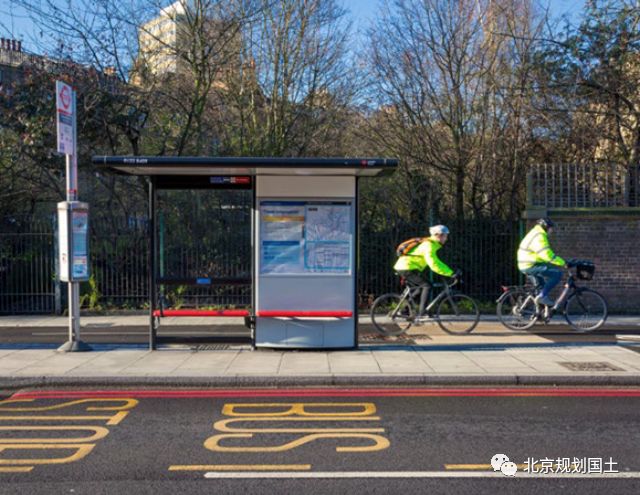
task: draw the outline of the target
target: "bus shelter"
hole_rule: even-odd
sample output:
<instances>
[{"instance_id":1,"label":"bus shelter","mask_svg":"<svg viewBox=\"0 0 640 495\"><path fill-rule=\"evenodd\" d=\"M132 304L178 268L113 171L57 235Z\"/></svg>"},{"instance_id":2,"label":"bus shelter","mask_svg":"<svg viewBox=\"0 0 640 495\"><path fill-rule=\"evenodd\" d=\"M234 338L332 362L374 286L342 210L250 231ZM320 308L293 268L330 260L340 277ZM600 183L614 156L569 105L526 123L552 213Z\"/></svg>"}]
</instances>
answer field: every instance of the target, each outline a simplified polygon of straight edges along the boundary
<instances>
[{"instance_id":1,"label":"bus shelter","mask_svg":"<svg viewBox=\"0 0 640 495\"><path fill-rule=\"evenodd\" d=\"M118 173L148 177L149 217L149 345L152 350L164 340L156 334L161 316L180 316L243 317L251 330L252 344L257 347L290 348L352 348L357 346L358 307L357 283L358 221L358 180L392 173L397 166L397 159L375 158L276 158L95 156L92 161L96 167ZM248 189L252 191L251 237L252 262L251 271L251 310L227 309L209 310L164 308L159 306L158 287L160 283L213 284L219 282L213 273L191 280L164 280L158 276L158 246L157 191L164 189L230 189Z\"/></svg>"}]
</instances>

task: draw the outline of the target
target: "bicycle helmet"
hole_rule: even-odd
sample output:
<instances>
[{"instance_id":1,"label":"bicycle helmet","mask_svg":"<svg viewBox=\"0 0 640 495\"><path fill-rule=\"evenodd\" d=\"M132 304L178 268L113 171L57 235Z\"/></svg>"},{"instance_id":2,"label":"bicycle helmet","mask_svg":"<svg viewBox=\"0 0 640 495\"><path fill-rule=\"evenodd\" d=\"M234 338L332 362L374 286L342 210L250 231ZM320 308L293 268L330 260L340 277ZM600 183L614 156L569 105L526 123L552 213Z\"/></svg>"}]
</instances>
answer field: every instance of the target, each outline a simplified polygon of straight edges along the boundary
<instances>
[{"instance_id":1,"label":"bicycle helmet","mask_svg":"<svg viewBox=\"0 0 640 495\"><path fill-rule=\"evenodd\" d=\"M548 217L543 217L537 221L537 224L541 226L546 230L550 228L555 227L555 223Z\"/></svg>"},{"instance_id":2,"label":"bicycle helmet","mask_svg":"<svg viewBox=\"0 0 640 495\"><path fill-rule=\"evenodd\" d=\"M443 234L447 234L447 236L450 232L448 228L446 226L442 225L436 225L431 227L430 226L429 231L430 235Z\"/></svg>"}]
</instances>

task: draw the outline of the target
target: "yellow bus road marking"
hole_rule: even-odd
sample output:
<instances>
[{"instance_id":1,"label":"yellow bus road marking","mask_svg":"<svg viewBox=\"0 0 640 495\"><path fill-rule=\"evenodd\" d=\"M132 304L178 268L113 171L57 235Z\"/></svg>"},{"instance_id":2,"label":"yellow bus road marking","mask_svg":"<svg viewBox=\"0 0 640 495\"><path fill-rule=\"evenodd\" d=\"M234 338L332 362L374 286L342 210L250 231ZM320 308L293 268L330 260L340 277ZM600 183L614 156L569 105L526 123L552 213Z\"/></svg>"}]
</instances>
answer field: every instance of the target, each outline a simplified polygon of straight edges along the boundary
<instances>
[{"instance_id":1,"label":"yellow bus road marking","mask_svg":"<svg viewBox=\"0 0 640 495\"><path fill-rule=\"evenodd\" d=\"M0 402L0 410L4 412L37 412L56 410L68 407L76 406L82 404L113 402L125 402L120 406L94 406L85 408L88 411L121 411L133 409L139 402L137 399L127 398L92 398L88 399L79 399L51 405L44 406L22 407L1 407L4 406L14 404L33 403L34 399L7 399Z\"/></svg>"},{"instance_id":2,"label":"yellow bus road marking","mask_svg":"<svg viewBox=\"0 0 640 495\"><path fill-rule=\"evenodd\" d=\"M40 416L23 415L17 416L0 416L0 421L20 421L24 420L29 421L76 421L107 420L106 425L118 425L129 413L129 411L121 411L111 416L104 416L100 415L90 416L50 416L46 415Z\"/></svg>"},{"instance_id":3,"label":"yellow bus road marking","mask_svg":"<svg viewBox=\"0 0 640 495\"><path fill-rule=\"evenodd\" d=\"M43 404L41 399L25 398L14 398L0 401L0 472L29 472L42 465L58 465L77 462L83 459L92 452L97 442L108 436L110 429L104 426L89 425L85 426L74 424L80 422L103 422L108 426L119 425L140 402L135 399L117 396L112 398L94 398L67 400L51 404L51 397ZM72 422L72 424L61 424L58 422ZM19 423L12 426L11 422Z\"/></svg>"},{"instance_id":4,"label":"yellow bus road marking","mask_svg":"<svg viewBox=\"0 0 640 495\"><path fill-rule=\"evenodd\" d=\"M0 431L26 431L30 432L35 431L90 431L94 434L92 436L80 438L4 438L0 437L0 445L4 444L29 443L37 443L41 444L48 443L79 443L92 442L106 437L109 433L109 429L99 426L0 426Z\"/></svg>"},{"instance_id":5,"label":"yellow bus road marking","mask_svg":"<svg viewBox=\"0 0 640 495\"><path fill-rule=\"evenodd\" d=\"M33 470L35 466L17 466L15 467L0 467L0 473L15 472L29 472Z\"/></svg>"},{"instance_id":6,"label":"yellow bus road marking","mask_svg":"<svg viewBox=\"0 0 640 495\"><path fill-rule=\"evenodd\" d=\"M275 446L256 446L252 447L248 446L224 446L220 445L221 441L227 439L250 439L255 436L250 433L227 434L215 435L205 440L204 447L209 450L216 452L233 452L238 453L243 452L247 453L282 452L291 450L305 444L321 439L365 439L373 441L373 445L365 446L338 446L335 448L336 452L370 452L383 450L389 447L390 443L388 439L379 435L355 432L349 433L320 433L310 434L284 444Z\"/></svg>"},{"instance_id":7,"label":"yellow bus road marking","mask_svg":"<svg viewBox=\"0 0 640 495\"><path fill-rule=\"evenodd\" d=\"M384 428L321 428L320 426L313 428L238 428L227 425L239 423L241 424L248 423L275 422L279 423L290 422L300 422L314 421L318 422L329 421L325 418L262 418L225 419L215 422L213 426L215 430L222 432L239 433L312 433L317 432L321 429L322 432L333 433L346 433L354 431L366 433L379 433L384 432ZM337 421L350 421L355 420L359 421L364 418L341 418ZM381 418L373 417L366 420L378 420Z\"/></svg>"},{"instance_id":8,"label":"yellow bus road marking","mask_svg":"<svg viewBox=\"0 0 640 495\"><path fill-rule=\"evenodd\" d=\"M265 464L263 465L174 465L169 467L169 471L285 471L287 470L296 471L311 470L311 464L272 465Z\"/></svg>"},{"instance_id":9,"label":"yellow bus road marking","mask_svg":"<svg viewBox=\"0 0 640 495\"><path fill-rule=\"evenodd\" d=\"M0 459L0 465L9 466L17 464L24 465L62 464L74 462L86 457L92 450L96 444L0 444L0 453L12 450L67 450L74 449L77 451L70 456L62 458L42 458L20 459Z\"/></svg>"},{"instance_id":10,"label":"yellow bus road marking","mask_svg":"<svg viewBox=\"0 0 640 495\"><path fill-rule=\"evenodd\" d=\"M312 417L317 421L321 416L328 420L337 420L340 418L349 418L370 416L366 419L376 420L380 417L371 417L376 411L376 406L372 403L300 403L231 403L223 405L222 414L227 416L244 417L272 417L295 416L305 416ZM337 411L313 411L318 408L323 409L330 408L350 408L355 409L352 411L339 412ZM253 411L250 409L267 409L269 408L286 408L283 410L279 411L261 412ZM245 408L250 410L247 412L242 412L237 410Z\"/></svg>"}]
</instances>

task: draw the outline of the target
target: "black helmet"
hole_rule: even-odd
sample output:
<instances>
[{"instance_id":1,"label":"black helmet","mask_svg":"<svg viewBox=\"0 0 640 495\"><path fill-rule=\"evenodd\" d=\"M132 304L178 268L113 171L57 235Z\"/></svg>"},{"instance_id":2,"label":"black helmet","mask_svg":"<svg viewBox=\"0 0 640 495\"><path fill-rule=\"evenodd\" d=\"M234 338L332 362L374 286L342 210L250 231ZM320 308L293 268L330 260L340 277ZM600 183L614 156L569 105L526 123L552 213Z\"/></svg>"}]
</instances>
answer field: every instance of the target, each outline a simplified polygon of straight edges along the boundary
<instances>
[{"instance_id":1,"label":"black helmet","mask_svg":"<svg viewBox=\"0 0 640 495\"><path fill-rule=\"evenodd\" d=\"M541 226L546 230L550 228L555 226L555 223L548 217L543 217L537 221L537 224Z\"/></svg>"}]
</instances>

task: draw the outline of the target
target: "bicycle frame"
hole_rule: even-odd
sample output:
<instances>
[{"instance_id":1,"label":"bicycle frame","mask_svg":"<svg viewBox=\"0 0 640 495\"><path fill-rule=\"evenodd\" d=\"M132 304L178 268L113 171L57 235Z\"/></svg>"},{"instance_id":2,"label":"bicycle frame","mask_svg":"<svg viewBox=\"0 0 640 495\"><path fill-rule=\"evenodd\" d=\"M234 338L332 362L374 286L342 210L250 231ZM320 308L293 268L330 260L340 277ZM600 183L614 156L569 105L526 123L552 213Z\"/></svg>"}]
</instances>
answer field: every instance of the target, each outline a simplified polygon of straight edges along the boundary
<instances>
[{"instance_id":1,"label":"bicycle frame","mask_svg":"<svg viewBox=\"0 0 640 495\"><path fill-rule=\"evenodd\" d=\"M564 305L568 298L581 289L576 285L574 274L567 269L568 276L561 293L553 307L544 306L536 303L536 319L543 318L545 323L548 323L555 313L556 313L560 310L564 311ZM530 299L535 299L536 293L536 287L528 286L524 286L524 288L527 293L527 297L522 304L522 306L526 306ZM509 292L505 290L505 293L497 300L499 301Z\"/></svg>"},{"instance_id":2,"label":"bicycle frame","mask_svg":"<svg viewBox=\"0 0 640 495\"><path fill-rule=\"evenodd\" d=\"M602 295L586 286L578 286L578 280L583 280L570 269L577 266L577 262L566 268L567 277L562 289L553 306L548 306L535 302L538 292L539 286L526 285L502 287L503 293L497 300L497 313L500 320L506 327L515 330L527 330L538 322L548 324L556 313L561 313L572 328L578 331L592 331L603 325L607 317L608 310L606 301ZM592 278L587 276L585 280L589 280Z\"/></svg>"},{"instance_id":3,"label":"bicycle frame","mask_svg":"<svg viewBox=\"0 0 640 495\"><path fill-rule=\"evenodd\" d=\"M424 309L424 313L428 315L433 308L444 298L449 297L452 292L452 288L459 282L455 280L450 284L446 282L442 282L442 289L435 298L431 299L431 296L433 288L440 285L425 284L415 287L411 287L407 285L401 295L401 299L397 309L401 307L403 302L408 299L413 308L417 307L414 297L421 294L423 288L428 287L429 291L428 300L432 299ZM396 316L395 310L392 316ZM424 315L417 315L418 318Z\"/></svg>"}]
</instances>

